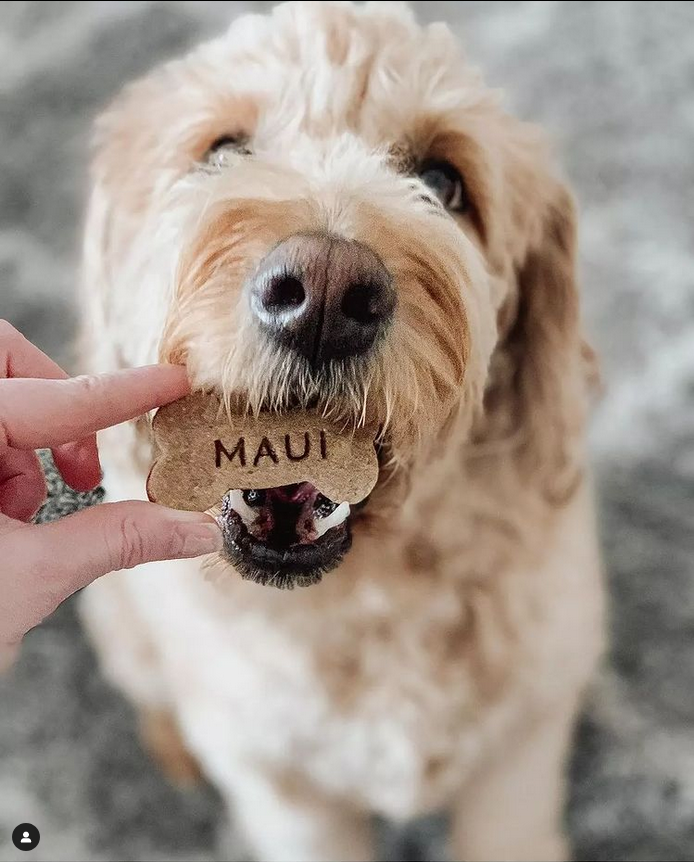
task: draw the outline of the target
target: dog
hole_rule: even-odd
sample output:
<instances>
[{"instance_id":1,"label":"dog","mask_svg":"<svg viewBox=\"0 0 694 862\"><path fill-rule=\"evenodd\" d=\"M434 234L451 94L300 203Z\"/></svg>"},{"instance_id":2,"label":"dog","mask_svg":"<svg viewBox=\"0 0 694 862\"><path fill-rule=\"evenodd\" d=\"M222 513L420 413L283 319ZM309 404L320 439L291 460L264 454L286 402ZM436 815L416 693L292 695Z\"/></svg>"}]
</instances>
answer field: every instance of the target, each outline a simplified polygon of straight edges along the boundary
<instances>
[{"instance_id":1,"label":"dog","mask_svg":"<svg viewBox=\"0 0 694 862\"><path fill-rule=\"evenodd\" d=\"M581 698L603 648L603 589L584 439L596 361L582 334L575 276L575 209L539 130L509 116L464 59L446 25L419 26L406 5L298 2L236 20L228 32L127 87L98 121L86 230L82 305L87 369L106 371L158 361L185 364L194 387L242 398L249 411L307 408L378 428L379 480L365 505L342 514L316 543L310 566L291 540L278 550L271 536L233 543L215 560L158 563L108 576L85 591L81 608L107 675L136 704L147 744L172 776L185 781L199 771L217 787L260 860L364 860L377 858L370 826L373 812L398 822L438 809L451 814L450 856L467 860L558 860L570 854L561 825L566 758ZM148 421L104 431L101 444L110 499L141 498L153 454ZM304 547L339 503L301 484L225 498L224 513L261 510L296 538L296 511L313 519Z\"/></svg>"}]
</instances>

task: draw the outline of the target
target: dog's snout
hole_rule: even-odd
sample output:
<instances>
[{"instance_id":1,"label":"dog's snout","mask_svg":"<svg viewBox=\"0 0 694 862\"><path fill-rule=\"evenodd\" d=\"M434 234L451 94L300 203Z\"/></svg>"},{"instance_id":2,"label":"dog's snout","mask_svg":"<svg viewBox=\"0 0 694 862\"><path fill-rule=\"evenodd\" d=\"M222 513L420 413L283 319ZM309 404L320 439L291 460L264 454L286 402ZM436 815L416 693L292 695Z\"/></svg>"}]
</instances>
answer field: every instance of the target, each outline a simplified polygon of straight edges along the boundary
<instances>
[{"instance_id":1,"label":"dog's snout","mask_svg":"<svg viewBox=\"0 0 694 862\"><path fill-rule=\"evenodd\" d=\"M391 277L378 255L363 243L327 235L305 234L292 236L275 247L262 262L250 284L250 304L255 317L267 335L306 357L314 367L319 367L330 361L363 354L371 348L392 318L397 303Z\"/></svg>"}]
</instances>

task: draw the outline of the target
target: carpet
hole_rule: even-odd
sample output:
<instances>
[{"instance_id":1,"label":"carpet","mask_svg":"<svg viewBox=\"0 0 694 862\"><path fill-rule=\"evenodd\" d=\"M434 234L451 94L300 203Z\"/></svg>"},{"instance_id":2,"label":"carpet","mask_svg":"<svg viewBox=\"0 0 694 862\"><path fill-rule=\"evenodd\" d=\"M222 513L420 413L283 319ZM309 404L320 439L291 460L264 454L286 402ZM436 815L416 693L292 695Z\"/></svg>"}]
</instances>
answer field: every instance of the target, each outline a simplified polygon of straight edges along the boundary
<instances>
[{"instance_id":1,"label":"carpet","mask_svg":"<svg viewBox=\"0 0 694 862\"><path fill-rule=\"evenodd\" d=\"M512 110L548 128L579 199L581 214L581 268L586 326L601 355L608 396L597 406L591 440L611 608L611 648L584 709L572 756L567 822L578 860L694 860L694 370L694 235L691 230L694 128L694 4L683 2L414 2L423 19L447 19L494 86L506 87ZM236 2L13 2L0 7L0 313L66 367L72 367L75 267L85 192L89 121L126 80L223 27L234 14L270 4ZM103 679L69 602L26 640L20 662L0 684L0 860L26 858L9 843L13 826L28 820L41 828L42 842L29 858L50 860L212 860L230 857L218 844L224 817L219 799L209 786L185 792L169 786L140 748L131 708ZM383 858L432 859L442 856L443 822L436 817L398 830L381 823ZM50 472L50 498L40 517L50 519L96 499L72 494Z\"/></svg>"}]
</instances>

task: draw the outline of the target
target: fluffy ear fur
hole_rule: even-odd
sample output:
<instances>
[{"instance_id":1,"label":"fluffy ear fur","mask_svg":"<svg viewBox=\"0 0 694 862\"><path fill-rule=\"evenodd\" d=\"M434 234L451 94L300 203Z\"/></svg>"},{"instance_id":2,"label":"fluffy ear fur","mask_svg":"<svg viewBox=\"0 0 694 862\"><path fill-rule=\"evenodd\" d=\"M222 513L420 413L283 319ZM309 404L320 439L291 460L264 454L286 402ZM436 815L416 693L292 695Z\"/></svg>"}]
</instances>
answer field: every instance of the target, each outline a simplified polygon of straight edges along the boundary
<instances>
[{"instance_id":1,"label":"fluffy ear fur","mask_svg":"<svg viewBox=\"0 0 694 862\"><path fill-rule=\"evenodd\" d=\"M585 415L588 386L587 361L591 355L581 336L578 295L575 270L576 231L574 202L565 188L557 183L545 199L538 239L530 245L518 273L518 308L515 323L508 334L505 347L512 367L511 398L516 413L514 423L520 431L520 468L525 479L538 484L548 502L559 504L570 495L579 477L577 465Z\"/></svg>"}]
</instances>

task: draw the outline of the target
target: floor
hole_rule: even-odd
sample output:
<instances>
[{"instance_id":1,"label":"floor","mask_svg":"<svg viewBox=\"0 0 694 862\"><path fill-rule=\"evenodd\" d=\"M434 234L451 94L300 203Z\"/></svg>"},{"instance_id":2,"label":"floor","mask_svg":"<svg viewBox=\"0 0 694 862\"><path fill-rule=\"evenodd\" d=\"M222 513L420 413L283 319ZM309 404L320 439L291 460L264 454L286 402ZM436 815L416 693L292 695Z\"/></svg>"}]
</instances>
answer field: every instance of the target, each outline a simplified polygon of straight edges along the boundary
<instances>
[{"instance_id":1,"label":"floor","mask_svg":"<svg viewBox=\"0 0 694 862\"><path fill-rule=\"evenodd\" d=\"M612 609L612 648L580 724L572 767L568 822L578 860L691 860L694 856L694 544L691 515L694 486L694 248L692 191L694 148L694 4L683 2L414 2L423 19L447 19L495 85L506 86L513 110L549 128L581 204L581 265L586 325L602 356L607 392L596 412L591 440ZM127 79L222 27L236 12L271 4L231 2L13 2L0 7L0 313L68 367L75 320L73 297L91 118ZM58 860L215 860L228 854L219 849L222 815L219 801L208 787L184 793L169 786L139 749L130 708L102 679L69 602L46 625L31 635L15 672L0 683L0 860L20 857L8 840L13 827L25 819L38 824L44 837L31 858ZM383 826L383 854L389 858L439 858L443 825L435 819L397 832ZM45 518L81 504L52 480L52 495Z\"/></svg>"}]
</instances>

